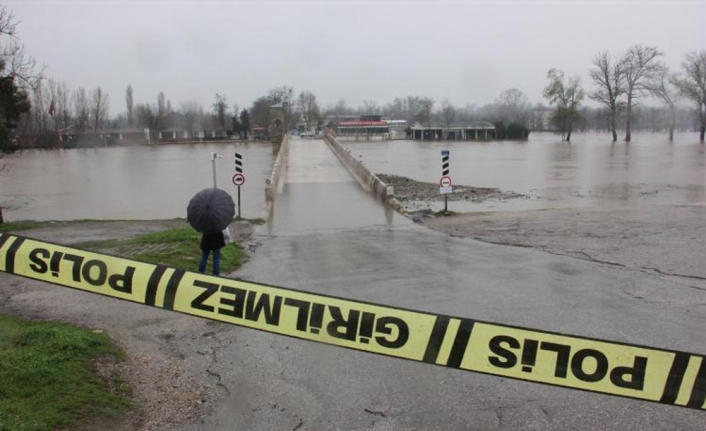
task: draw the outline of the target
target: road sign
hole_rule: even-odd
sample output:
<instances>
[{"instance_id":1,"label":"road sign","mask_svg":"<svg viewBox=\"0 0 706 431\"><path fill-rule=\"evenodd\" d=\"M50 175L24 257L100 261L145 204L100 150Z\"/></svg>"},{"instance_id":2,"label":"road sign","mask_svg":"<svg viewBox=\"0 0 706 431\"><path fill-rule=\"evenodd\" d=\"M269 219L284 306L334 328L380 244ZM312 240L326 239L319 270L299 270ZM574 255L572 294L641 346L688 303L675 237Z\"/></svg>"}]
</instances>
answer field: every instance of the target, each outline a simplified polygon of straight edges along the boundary
<instances>
[{"instance_id":1,"label":"road sign","mask_svg":"<svg viewBox=\"0 0 706 431\"><path fill-rule=\"evenodd\" d=\"M452 182L450 177L446 176L442 176L439 183L440 185L440 194L451 194L452 192Z\"/></svg>"},{"instance_id":2,"label":"road sign","mask_svg":"<svg viewBox=\"0 0 706 431\"><path fill-rule=\"evenodd\" d=\"M448 150L443 150L441 151L442 159L442 175L447 177L450 173L450 151Z\"/></svg>"},{"instance_id":3,"label":"road sign","mask_svg":"<svg viewBox=\"0 0 706 431\"><path fill-rule=\"evenodd\" d=\"M243 172L242 155L236 152L235 155L235 171L238 173L242 174Z\"/></svg>"},{"instance_id":4,"label":"road sign","mask_svg":"<svg viewBox=\"0 0 706 431\"><path fill-rule=\"evenodd\" d=\"M244 175L240 173L237 173L233 175L232 180L233 184L239 187L240 186L241 186L245 183L245 179Z\"/></svg>"}]
</instances>

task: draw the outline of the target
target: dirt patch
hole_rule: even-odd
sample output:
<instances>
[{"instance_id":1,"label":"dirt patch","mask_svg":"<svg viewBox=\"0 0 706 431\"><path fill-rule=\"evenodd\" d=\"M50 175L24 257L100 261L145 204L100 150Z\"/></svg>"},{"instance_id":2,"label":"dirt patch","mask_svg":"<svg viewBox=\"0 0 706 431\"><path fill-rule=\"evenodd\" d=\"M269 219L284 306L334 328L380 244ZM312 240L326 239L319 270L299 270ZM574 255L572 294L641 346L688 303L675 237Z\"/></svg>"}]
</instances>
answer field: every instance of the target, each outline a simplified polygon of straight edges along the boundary
<instances>
[{"instance_id":1,"label":"dirt patch","mask_svg":"<svg viewBox=\"0 0 706 431\"><path fill-rule=\"evenodd\" d=\"M444 196L439 193L440 185L436 183L420 182L407 177L384 174L376 174L377 177L386 184L394 187L394 197L407 208L413 210L424 208L429 208L433 202L444 200ZM453 193L448 195L448 201L454 201L481 202L493 199L501 200L527 197L524 195L509 191L502 191L496 188L490 188L476 187L465 185L453 185Z\"/></svg>"}]
</instances>

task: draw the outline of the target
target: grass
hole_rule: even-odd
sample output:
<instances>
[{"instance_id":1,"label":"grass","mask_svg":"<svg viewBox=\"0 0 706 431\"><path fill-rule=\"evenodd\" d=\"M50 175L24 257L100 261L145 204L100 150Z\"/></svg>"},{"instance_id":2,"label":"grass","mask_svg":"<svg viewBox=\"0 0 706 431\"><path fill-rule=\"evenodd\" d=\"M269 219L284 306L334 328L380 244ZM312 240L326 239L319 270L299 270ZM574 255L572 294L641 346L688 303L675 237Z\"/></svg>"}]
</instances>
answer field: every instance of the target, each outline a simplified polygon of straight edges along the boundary
<instances>
[{"instance_id":1,"label":"grass","mask_svg":"<svg viewBox=\"0 0 706 431\"><path fill-rule=\"evenodd\" d=\"M19 221L15 222L7 222L0 224L0 233L19 231L34 229L45 227L56 222L48 222L26 221Z\"/></svg>"},{"instance_id":2,"label":"grass","mask_svg":"<svg viewBox=\"0 0 706 431\"><path fill-rule=\"evenodd\" d=\"M124 353L114 346L110 338L102 334L64 324L45 322L29 322L13 317L0 315L0 398L0 431L50 431L60 429L70 429L77 424L93 419L119 420L130 405L130 392L115 371L110 377L101 377L97 370L97 362L102 360L116 362L124 359Z\"/></svg>"},{"instance_id":3,"label":"grass","mask_svg":"<svg viewBox=\"0 0 706 431\"><path fill-rule=\"evenodd\" d=\"M145 234L131 239L99 241L79 244L78 246L89 250L97 250L110 251L110 249L123 250L132 248L137 252L126 257L153 264L163 264L187 270L197 271L201 255L200 244L201 235L190 227L181 227ZM222 274L233 271L240 267L246 254L237 244L229 244L221 250L221 261L220 268ZM149 252L141 252L140 249L157 245L162 246L163 251Z\"/></svg>"},{"instance_id":4,"label":"grass","mask_svg":"<svg viewBox=\"0 0 706 431\"><path fill-rule=\"evenodd\" d=\"M453 216L457 214L456 212L452 211L447 211L441 210L434 213L434 215L438 217L447 216Z\"/></svg>"},{"instance_id":5,"label":"grass","mask_svg":"<svg viewBox=\"0 0 706 431\"><path fill-rule=\"evenodd\" d=\"M130 239L97 241L78 244L78 247L95 251L99 250L110 252L112 248L118 251L132 248L137 252L127 255L119 252L115 253L133 259L156 264L164 264L188 270L197 270L201 252L200 247L200 234L189 227L180 227L143 235ZM6 222L0 225L0 233L20 231L55 226L59 224L80 224L90 222L97 222L97 220L75 220L66 222L48 221L26 221ZM226 273L238 269L242 264L246 253L237 245L229 244L221 250L221 272ZM165 251L155 252L140 252L140 249L163 244ZM262 224L266 221L260 219L254 219L238 218L238 220L248 221L253 224ZM1 427L0 431L4 431Z\"/></svg>"}]
</instances>

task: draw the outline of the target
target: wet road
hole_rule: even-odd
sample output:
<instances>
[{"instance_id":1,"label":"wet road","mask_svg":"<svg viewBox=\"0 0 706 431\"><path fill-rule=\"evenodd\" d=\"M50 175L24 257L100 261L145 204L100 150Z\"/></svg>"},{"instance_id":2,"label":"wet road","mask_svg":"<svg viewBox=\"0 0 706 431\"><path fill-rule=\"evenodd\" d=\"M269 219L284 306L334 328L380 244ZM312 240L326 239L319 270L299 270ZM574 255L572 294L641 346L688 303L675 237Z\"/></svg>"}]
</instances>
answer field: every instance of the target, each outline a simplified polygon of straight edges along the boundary
<instances>
[{"instance_id":1,"label":"wet road","mask_svg":"<svg viewBox=\"0 0 706 431\"><path fill-rule=\"evenodd\" d=\"M383 205L360 187L323 140L292 138L289 159L282 189L276 198L273 213L267 225L267 234L274 235L302 234L308 232L337 229L354 229L370 226L389 226L410 224L409 220L403 217L387 206Z\"/></svg>"},{"instance_id":2,"label":"wet road","mask_svg":"<svg viewBox=\"0 0 706 431\"><path fill-rule=\"evenodd\" d=\"M376 227L351 231L331 231L266 239L238 276L257 281L350 298L560 332L705 353L703 291L689 288L683 281L550 254L529 249L498 246L448 237L416 226L402 227ZM706 417L702 412L498 378L393 359L246 330L228 331L228 341L218 352L219 362L212 367L232 393L218 408L212 424L202 429L214 431L241 430L294 429L300 423L308 430L450 430L540 429L544 430L705 429ZM706 288L705 282L690 283Z\"/></svg>"},{"instance_id":3,"label":"wet road","mask_svg":"<svg viewBox=\"0 0 706 431\"><path fill-rule=\"evenodd\" d=\"M706 282L657 275L528 249L493 245L446 236L412 224L381 223L374 217L366 223L331 225L316 231L299 222L276 225L283 219L275 217L272 227L262 229L256 254L236 275L249 280L385 304L592 337L704 353L702 291ZM220 334L222 342L217 355L220 359L210 367L230 391L208 424L198 427L209 431L289 429L330 430L457 430L536 429L549 430L640 429L647 430L670 429L699 430L706 428L706 417L702 412L498 378L393 359L246 330L233 329ZM348 182L325 152L326 146L294 141L290 172L283 196L291 218L313 221L320 208L294 202L287 193L302 185L304 195Z\"/></svg>"}]
</instances>

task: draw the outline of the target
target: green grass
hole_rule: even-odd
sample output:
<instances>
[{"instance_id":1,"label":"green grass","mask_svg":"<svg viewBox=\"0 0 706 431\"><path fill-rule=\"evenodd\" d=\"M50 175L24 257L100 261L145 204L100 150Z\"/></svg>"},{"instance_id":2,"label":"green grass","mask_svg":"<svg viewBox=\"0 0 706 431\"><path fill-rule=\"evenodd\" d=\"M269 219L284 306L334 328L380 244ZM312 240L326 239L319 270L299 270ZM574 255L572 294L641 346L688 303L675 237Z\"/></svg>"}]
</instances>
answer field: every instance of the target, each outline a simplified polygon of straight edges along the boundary
<instances>
[{"instance_id":1,"label":"green grass","mask_svg":"<svg viewBox=\"0 0 706 431\"><path fill-rule=\"evenodd\" d=\"M190 227L181 227L142 235L131 239L121 240L109 240L78 244L78 247L90 250L102 250L134 248L138 252L126 257L149 263L168 265L187 270L197 271L201 255L200 244L201 234L195 231ZM220 268L222 274L233 271L240 267L245 256L245 252L236 244L229 244L221 250L221 261ZM169 250L158 252L139 252L139 248L149 245L163 245ZM212 256L209 260L209 270L211 264Z\"/></svg>"},{"instance_id":2,"label":"green grass","mask_svg":"<svg viewBox=\"0 0 706 431\"><path fill-rule=\"evenodd\" d=\"M441 210L434 213L434 215L438 217L449 216L453 216L457 214L456 212L452 211L447 211Z\"/></svg>"},{"instance_id":3,"label":"green grass","mask_svg":"<svg viewBox=\"0 0 706 431\"><path fill-rule=\"evenodd\" d=\"M99 358L112 361L124 360L124 353L115 347L107 336L64 324L44 322L29 322L13 317L0 315L0 431L50 431L60 429L71 429L74 425L97 418L119 420L130 405L130 391L117 374L102 378L97 374L95 360Z\"/></svg>"},{"instance_id":4,"label":"green grass","mask_svg":"<svg viewBox=\"0 0 706 431\"><path fill-rule=\"evenodd\" d=\"M0 224L0 233L19 231L34 229L45 227L56 222L48 222L26 221L19 221L15 222L7 222Z\"/></svg>"}]
</instances>

